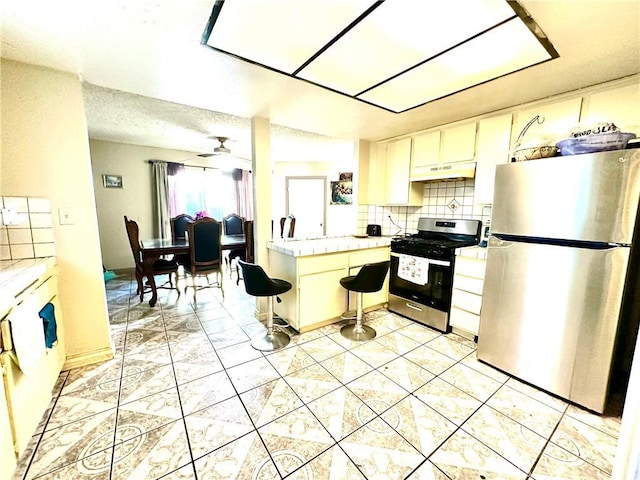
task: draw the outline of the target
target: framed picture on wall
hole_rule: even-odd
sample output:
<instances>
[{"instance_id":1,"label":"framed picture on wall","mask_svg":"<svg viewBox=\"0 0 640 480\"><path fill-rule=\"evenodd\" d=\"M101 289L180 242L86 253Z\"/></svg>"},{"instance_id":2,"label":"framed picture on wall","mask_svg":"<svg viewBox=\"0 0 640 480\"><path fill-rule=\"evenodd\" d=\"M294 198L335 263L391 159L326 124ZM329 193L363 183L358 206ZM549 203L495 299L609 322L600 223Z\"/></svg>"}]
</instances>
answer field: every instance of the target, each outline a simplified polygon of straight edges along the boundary
<instances>
[{"instance_id":1,"label":"framed picture on wall","mask_svg":"<svg viewBox=\"0 0 640 480\"><path fill-rule=\"evenodd\" d=\"M123 177L119 175L104 174L102 175L103 183L103 187L108 188L123 188Z\"/></svg>"},{"instance_id":2,"label":"framed picture on wall","mask_svg":"<svg viewBox=\"0 0 640 480\"><path fill-rule=\"evenodd\" d=\"M331 181L331 197L330 204L335 205L352 205L352 181Z\"/></svg>"}]
</instances>

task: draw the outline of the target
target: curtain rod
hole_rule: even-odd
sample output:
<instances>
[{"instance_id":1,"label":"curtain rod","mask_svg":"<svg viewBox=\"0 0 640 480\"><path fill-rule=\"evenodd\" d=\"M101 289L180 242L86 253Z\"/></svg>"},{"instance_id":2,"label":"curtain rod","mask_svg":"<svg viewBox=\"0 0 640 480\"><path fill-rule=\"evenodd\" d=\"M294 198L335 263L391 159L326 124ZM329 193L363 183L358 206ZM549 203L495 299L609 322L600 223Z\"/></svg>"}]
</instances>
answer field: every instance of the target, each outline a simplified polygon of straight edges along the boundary
<instances>
[{"instance_id":1,"label":"curtain rod","mask_svg":"<svg viewBox=\"0 0 640 480\"><path fill-rule=\"evenodd\" d=\"M181 165L185 167L194 168L210 169L221 170L221 169L213 167L201 166L190 165L183 163L179 162L175 162L159 160L147 160L146 162L150 164L159 163L172 163Z\"/></svg>"}]
</instances>

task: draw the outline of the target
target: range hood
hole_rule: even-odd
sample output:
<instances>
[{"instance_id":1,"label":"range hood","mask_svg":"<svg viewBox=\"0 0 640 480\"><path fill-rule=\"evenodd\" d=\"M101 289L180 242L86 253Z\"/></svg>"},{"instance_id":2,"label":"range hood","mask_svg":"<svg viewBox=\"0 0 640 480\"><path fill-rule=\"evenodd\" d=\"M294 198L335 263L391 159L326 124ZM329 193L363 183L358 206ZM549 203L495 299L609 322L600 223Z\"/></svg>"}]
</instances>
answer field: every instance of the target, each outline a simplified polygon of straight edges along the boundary
<instances>
[{"instance_id":1,"label":"range hood","mask_svg":"<svg viewBox=\"0 0 640 480\"><path fill-rule=\"evenodd\" d=\"M419 182L438 181L462 179L475 177L476 162L460 162L456 163L446 163L423 167L417 172L413 172L410 177L410 182Z\"/></svg>"}]
</instances>

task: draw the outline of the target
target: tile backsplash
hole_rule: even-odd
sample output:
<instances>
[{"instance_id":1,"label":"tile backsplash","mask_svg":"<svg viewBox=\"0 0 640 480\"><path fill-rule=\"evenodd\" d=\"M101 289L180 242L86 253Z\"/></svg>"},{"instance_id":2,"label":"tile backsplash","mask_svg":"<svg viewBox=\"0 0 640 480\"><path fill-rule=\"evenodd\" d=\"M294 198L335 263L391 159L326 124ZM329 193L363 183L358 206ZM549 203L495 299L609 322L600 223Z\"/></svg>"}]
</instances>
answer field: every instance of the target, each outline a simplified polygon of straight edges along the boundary
<instances>
[{"instance_id":1,"label":"tile backsplash","mask_svg":"<svg viewBox=\"0 0 640 480\"><path fill-rule=\"evenodd\" d=\"M18 197L2 196L0 200L0 260L13 260L33 258L50 257L55 256L51 209L51 203L49 199L38 197ZM11 225L5 224L11 216Z\"/></svg>"},{"instance_id":2,"label":"tile backsplash","mask_svg":"<svg viewBox=\"0 0 640 480\"><path fill-rule=\"evenodd\" d=\"M386 206L360 205L358 212L358 233L365 233L367 224L381 224L383 235L410 234L417 232L418 218L425 217L471 219L481 220L485 225L489 224L491 216L491 205L474 205L474 197L475 183L473 178L455 181L430 182L424 183L424 190L423 205L419 207L413 206Z\"/></svg>"}]
</instances>

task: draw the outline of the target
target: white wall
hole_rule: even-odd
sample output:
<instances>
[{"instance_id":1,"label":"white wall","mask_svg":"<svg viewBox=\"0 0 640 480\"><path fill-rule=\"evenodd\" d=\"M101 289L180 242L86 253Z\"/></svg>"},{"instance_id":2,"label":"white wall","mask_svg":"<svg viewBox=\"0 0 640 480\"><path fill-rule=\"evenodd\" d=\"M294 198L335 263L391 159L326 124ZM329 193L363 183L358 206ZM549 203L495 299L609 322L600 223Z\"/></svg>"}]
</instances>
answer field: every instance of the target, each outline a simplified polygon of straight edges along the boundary
<instances>
[{"instance_id":1,"label":"white wall","mask_svg":"<svg viewBox=\"0 0 640 480\"><path fill-rule=\"evenodd\" d=\"M55 247L58 270L59 295L64 323L67 358L66 367L78 366L112 357L113 351L110 338L92 176L82 86L77 76L2 59L1 64L1 107L2 143L0 169L2 173L0 190L4 196L46 197L51 201ZM72 225L59 225L58 209L62 207L70 208L74 219Z\"/></svg>"},{"instance_id":2,"label":"white wall","mask_svg":"<svg viewBox=\"0 0 640 480\"><path fill-rule=\"evenodd\" d=\"M280 218L286 215L286 177L317 177L322 176L327 178L326 207L327 216L326 223L326 236L333 236L350 235L356 233L357 223L357 164L353 158L344 158L329 162L279 162L275 164L272 177L273 181L272 194L272 213L276 227ZM330 205L330 182L338 180L341 172L352 172L354 176L353 182L354 190L353 194L354 204L350 205Z\"/></svg>"},{"instance_id":3,"label":"white wall","mask_svg":"<svg viewBox=\"0 0 640 480\"><path fill-rule=\"evenodd\" d=\"M124 225L124 215L136 221L139 225L141 238L149 238L157 236L154 224L153 191L151 165L146 161L151 159L169 161L182 162L195 155L189 152L94 140L89 140L94 186L103 263L107 269L112 270L133 268L134 264ZM103 188L102 174L114 174L123 176L123 189Z\"/></svg>"}]
</instances>

